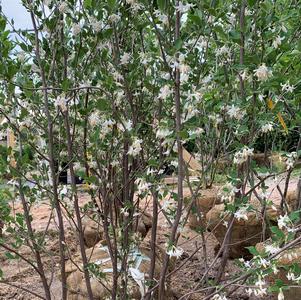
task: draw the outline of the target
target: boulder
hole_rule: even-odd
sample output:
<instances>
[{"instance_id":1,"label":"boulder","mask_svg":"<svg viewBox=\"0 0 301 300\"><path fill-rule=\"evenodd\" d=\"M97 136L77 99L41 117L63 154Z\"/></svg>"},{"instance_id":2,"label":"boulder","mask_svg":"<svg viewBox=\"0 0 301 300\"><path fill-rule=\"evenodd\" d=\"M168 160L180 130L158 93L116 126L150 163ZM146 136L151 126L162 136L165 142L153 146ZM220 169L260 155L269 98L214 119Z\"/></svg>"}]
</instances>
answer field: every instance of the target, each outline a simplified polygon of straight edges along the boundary
<instances>
[{"instance_id":1,"label":"boulder","mask_svg":"<svg viewBox=\"0 0 301 300\"><path fill-rule=\"evenodd\" d=\"M210 189L200 190L200 195L196 197L195 203L192 207L189 217L188 222L189 227L193 229L196 229L200 227L204 227L204 220L206 215L211 208L215 205L220 203L220 199L218 196L218 187L214 187ZM184 197L187 203L189 203L191 199L191 195L190 190L186 189L184 191Z\"/></svg>"},{"instance_id":2,"label":"boulder","mask_svg":"<svg viewBox=\"0 0 301 300\"><path fill-rule=\"evenodd\" d=\"M261 216L253 211L249 211L251 212L247 212L247 220L243 219L239 219L235 218L233 225L232 232L229 249L229 254L230 258L250 257L250 253L245 247L249 246L254 245L262 240L263 224ZM206 219L208 224L208 228L211 230L221 246L223 242L227 231L227 225L230 218L230 213L224 213L225 205L223 204L218 204L213 207L206 215ZM266 232L267 237L268 232Z\"/></svg>"},{"instance_id":3,"label":"boulder","mask_svg":"<svg viewBox=\"0 0 301 300\"><path fill-rule=\"evenodd\" d=\"M85 215L82 222L83 228L84 238L85 244L87 248L91 248L103 239L103 228L101 218L97 215L93 215L91 216ZM133 222L134 226L134 230L135 230L141 235L142 239L146 236L149 230L152 226L152 216L145 212L140 212L136 217L135 215Z\"/></svg>"},{"instance_id":4,"label":"boulder","mask_svg":"<svg viewBox=\"0 0 301 300\"><path fill-rule=\"evenodd\" d=\"M93 248L87 249L86 253L89 263L93 266L94 274L96 276L91 276L91 284L93 295L96 299L109 299L110 295L109 291L112 287L112 264L108 249L104 242L100 242ZM145 285L147 279L150 266L150 260L149 256L150 250L146 245L141 244L141 246L132 250L129 256L129 260L131 263L128 281L128 292L131 299L141 299L142 294L146 291L147 287ZM68 295L68 300L78 300L87 299L87 294L88 296L81 260L79 252L77 255L67 262L66 266ZM161 264L159 258L156 262L155 271L155 278L159 279L161 268ZM144 280L138 279L140 275L144 276Z\"/></svg>"}]
</instances>

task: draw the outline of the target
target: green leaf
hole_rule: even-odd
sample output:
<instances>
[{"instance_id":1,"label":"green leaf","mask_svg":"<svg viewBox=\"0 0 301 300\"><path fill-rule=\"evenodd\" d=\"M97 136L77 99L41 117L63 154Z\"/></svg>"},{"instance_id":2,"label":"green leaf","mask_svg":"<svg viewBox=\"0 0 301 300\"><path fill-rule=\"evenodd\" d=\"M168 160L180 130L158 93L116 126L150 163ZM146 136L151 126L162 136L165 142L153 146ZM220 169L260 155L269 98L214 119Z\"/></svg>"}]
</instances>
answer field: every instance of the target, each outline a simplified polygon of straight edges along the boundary
<instances>
[{"instance_id":1,"label":"green leaf","mask_svg":"<svg viewBox=\"0 0 301 300\"><path fill-rule=\"evenodd\" d=\"M259 253L255 247L256 246L250 246L245 248L248 249L251 254L255 256L258 256L259 254Z\"/></svg>"},{"instance_id":2,"label":"green leaf","mask_svg":"<svg viewBox=\"0 0 301 300\"><path fill-rule=\"evenodd\" d=\"M176 50L180 50L183 44L183 42L181 38L178 38L175 42L175 46Z\"/></svg>"},{"instance_id":3,"label":"green leaf","mask_svg":"<svg viewBox=\"0 0 301 300\"><path fill-rule=\"evenodd\" d=\"M84 0L84 7L87 8L91 8L92 6L92 0Z\"/></svg>"},{"instance_id":4,"label":"green leaf","mask_svg":"<svg viewBox=\"0 0 301 300\"><path fill-rule=\"evenodd\" d=\"M111 9L114 9L116 4L116 0L108 0L108 4Z\"/></svg>"},{"instance_id":5,"label":"green leaf","mask_svg":"<svg viewBox=\"0 0 301 300\"><path fill-rule=\"evenodd\" d=\"M166 7L166 0L157 0L158 8L162 11L164 11Z\"/></svg>"}]
</instances>

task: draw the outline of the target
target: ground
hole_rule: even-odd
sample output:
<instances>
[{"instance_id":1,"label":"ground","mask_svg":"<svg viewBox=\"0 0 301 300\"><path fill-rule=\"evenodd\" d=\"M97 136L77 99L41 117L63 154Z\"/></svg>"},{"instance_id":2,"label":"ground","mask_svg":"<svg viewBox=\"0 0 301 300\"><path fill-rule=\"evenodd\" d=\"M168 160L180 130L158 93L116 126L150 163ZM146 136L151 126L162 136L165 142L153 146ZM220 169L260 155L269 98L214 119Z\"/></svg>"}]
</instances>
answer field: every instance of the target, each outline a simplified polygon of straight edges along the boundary
<instances>
[{"instance_id":1,"label":"ground","mask_svg":"<svg viewBox=\"0 0 301 300\"><path fill-rule=\"evenodd\" d=\"M15 299L30 300L40 299L14 286L19 286L43 296L43 290L38 276L31 267L21 260L16 259L12 260L8 260L5 256L4 251L0 249L0 266L4 273L4 277L7 284L0 284L0 300ZM34 229L39 232L43 232L48 224L49 228L47 251L54 253L53 257L44 255L43 260L45 264L47 276L51 276L53 269L55 274L51 280L51 291L55 300L60 299L60 282L57 275L59 272L59 263L57 233L57 226L55 221L48 222L51 210L47 201L43 201L32 208L33 222ZM194 257L171 278L171 284L173 291L174 299L178 299L192 289L205 271L205 263L202 247ZM201 246L201 236L187 226L183 235L179 241L179 246L183 248L185 252L182 258L177 261L176 268L198 248ZM213 259L214 255L214 249L218 243L212 233L206 233L205 237L208 241L206 261L210 263ZM67 229L67 242L72 252L76 252L77 246L73 228L64 218ZM165 224L163 215L160 213L159 224L159 238L158 242L165 246L164 235L167 229ZM231 299L253 299L248 297L243 289L238 289L231 295ZM226 273L231 274L238 271L234 261L229 261ZM82 191L80 199L81 206L89 201L88 195ZM25 257L30 258L31 254L28 247L22 247L22 253ZM14 212L21 212L21 207L20 203L13 203ZM293 178L290 183L290 189L295 189L297 185L297 179ZM278 193L275 188L270 188L272 198L279 197ZM202 294L195 294L189 299L193 300L202 299ZM215 268L208 273L208 279L214 277ZM151 210L150 206L146 209Z\"/></svg>"}]
</instances>

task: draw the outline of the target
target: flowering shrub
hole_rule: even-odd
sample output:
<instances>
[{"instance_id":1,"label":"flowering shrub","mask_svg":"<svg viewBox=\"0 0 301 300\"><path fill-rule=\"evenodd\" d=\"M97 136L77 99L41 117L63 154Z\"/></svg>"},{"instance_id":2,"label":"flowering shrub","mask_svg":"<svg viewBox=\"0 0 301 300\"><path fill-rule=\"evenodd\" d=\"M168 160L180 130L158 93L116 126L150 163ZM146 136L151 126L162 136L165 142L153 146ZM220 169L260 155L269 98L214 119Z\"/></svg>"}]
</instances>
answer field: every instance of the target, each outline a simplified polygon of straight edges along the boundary
<instances>
[{"instance_id":1,"label":"flowering shrub","mask_svg":"<svg viewBox=\"0 0 301 300\"><path fill-rule=\"evenodd\" d=\"M93 299L91 275L101 278L101 272L92 272L86 255L77 177L84 180L95 210L100 216L112 264L111 299L128 299L128 277L132 273L139 277L139 287L145 276L128 268L128 253L140 242L137 236L134 221L140 210L140 200L151 198L153 216L150 263L145 299L151 299L156 294L159 299L165 299L166 279L172 275L168 269L171 256L181 260L183 249L177 245L198 191L213 186L220 161L230 161L230 167L226 170L228 182L222 193L221 201L225 203L225 212L231 215L227 224L227 232L218 255L206 272L213 267L221 256L214 282L205 281L206 275L192 288L191 294L201 289L205 299L225 299L237 282L245 287L246 293L262 296L273 290L281 300L287 287L284 282L269 283L267 277L278 270L277 255L298 243L300 199L292 212L286 202L289 181L300 153L300 83L297 75L300 68L299 18L300 12L296 1L179 1L159 0L93 1L23 0L22 4L30 14L32 30L15 31L14 24L1 11L0 22L0 113L3 119L1 136L11 130L16 138L14 145L1 148L0 170L2 179L11 177L10 188L0 190L0 217L12 239L1 238L0 246L16 256L22 244L26 244L33 250L35 262L31 264L41 277L46 299L51 299L50 288L41 256L46 250L47 241L37 236L32 228L31 205L47 198L57 216L59 231L60 272L62 283L62 299L67 299L65 260L68 250L63 214L67 209L67 214L76 226L88 298ZM275 170L267 166L261 167L255 160L255 144L261 138L266 158L273 150L281 150L278 140L297 128L299 140L292 152L286 153L285 185L276 226L270 228L273 245L267 245L265 255L258 253L254 247L249 249L255 257L250 261L241 261L242 274L233 274L224 281L234 219L247 221L249 210L261 215L265 228L271 225L266 216L266 210L273 206L266 194L270 178L277 180ZM185 205L183 191L184 179L190 176L183 158L183 149L189 145L193 148L194 156L200 163L201 169L189 203ZM167 244L163 257L160 278L154 278L158 217L162 213L168 225ZM177 175L177 191L171 191L164 181L166 165L171 166ZM21 201L24 213L13 217L8 204L14 197ZM70 172L71 186L63 189L59 184L59 174L67 168ZM287 275L291 281L300 282L300 268L292 264ZM255 196L262 206L256 210L249 202ZM13 31L16 38L9 34Z\"/></svg>"}]
</instances>

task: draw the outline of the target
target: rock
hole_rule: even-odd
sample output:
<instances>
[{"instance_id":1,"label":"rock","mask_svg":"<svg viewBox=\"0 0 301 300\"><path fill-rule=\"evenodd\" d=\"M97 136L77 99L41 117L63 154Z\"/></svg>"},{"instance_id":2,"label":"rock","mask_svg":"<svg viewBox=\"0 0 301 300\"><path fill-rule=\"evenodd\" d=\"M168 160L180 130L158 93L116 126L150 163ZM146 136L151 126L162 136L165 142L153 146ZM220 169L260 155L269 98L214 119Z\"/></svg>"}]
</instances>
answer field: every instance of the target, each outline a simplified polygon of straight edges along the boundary
<instances>
[{"instance_id":1,"label":"rock","mask_svg":"<svg viewBox=\"0 0 301 300\"><path fill-rule=\"evenodd\" d=\"M282 280L284 284L288 285L292 285L296 286L296 282L288 280L287 276L288 272L286 268L296 263L301 268L301 246L297 247L294 247L290 249L284 251L278 256L277 261L277 265L279 272L276 274L273 273L266 278L272 284L276 282L276 280ZM284 299L293 300L301 300L301 289L298 287L290 287L289 290L283 290L284 295ZM269 240L264 242L256 244L256 250L261 254L265 254L265 246L272 242Z\"/></svg>"},{"instance_id":2,"label":"rock","mask_svg":"<svg viewBox=\"0 0 301 300\"><path fill-rule=\"evenodd\" d=\"M86 216L83 219L82 223L83 225L84 240L87 248L91 248L103 239L103 229L102 222L99 215ZM145 212L141 212L140 214L133 218L134 229L141 235L142 239L146 236L149 230L152 226L152 216Z\"/></svg>"},{"instance_id":3,"label":"rock","mask_svg":"<svg viewBox=\"0 0 301 300\"><path fill-rule=\"evenodd\" d=\"M214 187L210 189L201 190L200 192L200 196L197 197L195 201L195 205L193 206L189 216L188 223L189 227L193 229L196 229L200 227L205 225L202 221L202 220L201 216L205 217L205 216L212 207L216 204L220 203L220 200L218 196L218 187ZM191 195L190 190L186 189L185 188L184 194L184 198L189 200L187 200L188 203L191 199Z\"/></svg>"},{"instance_id":4,"label":"rock","mask_svg":"<svg viewBox=\"0 0 301 300\"><path fill-rule=\"evenodd\" d=\"M98 274L102 275L97 277L91 277L91 284L93 295L96 299L105 299L106 297L110 297L110 292L107 290L112 288L112 265L108 249L104 244L104 242L100 242L92 248L86 250L86 254L88 258L89 264L93 264L94 268ZM68 296L68 300L75 300L87 299L87 290L84 275L82 271L83 267L81 261L79 252L72 260L68 261L66 265ZM144 244L132 251L131 258L133 262L132 268L133 268L144 274L146 280L147 280L150 264L149 254L150 249ZM130 299L141 299L141 292L138 284L131 275L129 275L128 291L130 295ZM158 279L160 275L161 268L161 264L158 258L155 268L155 278ZM129 274L134 274L130 272Z\"/></svg>"},{"instance_id":5,"label":"rock","mask_svg":"<svg viewBox=\"0 0 301 300\"><path fill-rule=\"evenodd\" d=\"M261 241L263 228L262 225L262 220L260 216L252 211L247 213L248 220L240 219L235 218L233 225L232 233L231 238L229 249L229 254L230 258L250 257L251 255L245 247L251 246ZM225 222L228 223L231 214L225 214L224 209L225 208L224 204L218 204L213 207L206 215L206 219L208 224L209 229L211 230L217 239L221 246L223 242L227 231L227 229Z\"/></svg>"},{"instance_id":6,"label":"rock","mask_svg":"<svg viewBox=\"0 0 301 300\"><path fill-rule=\"evenodd\" d=\"M87 216L85 216L82 223L83 225L84 240L87 248L93 247L95 245L102 239L103 235L103 228L101 224L100 218L95 217L95 219L91 217Z\"/></svg>"}]
</instances>

